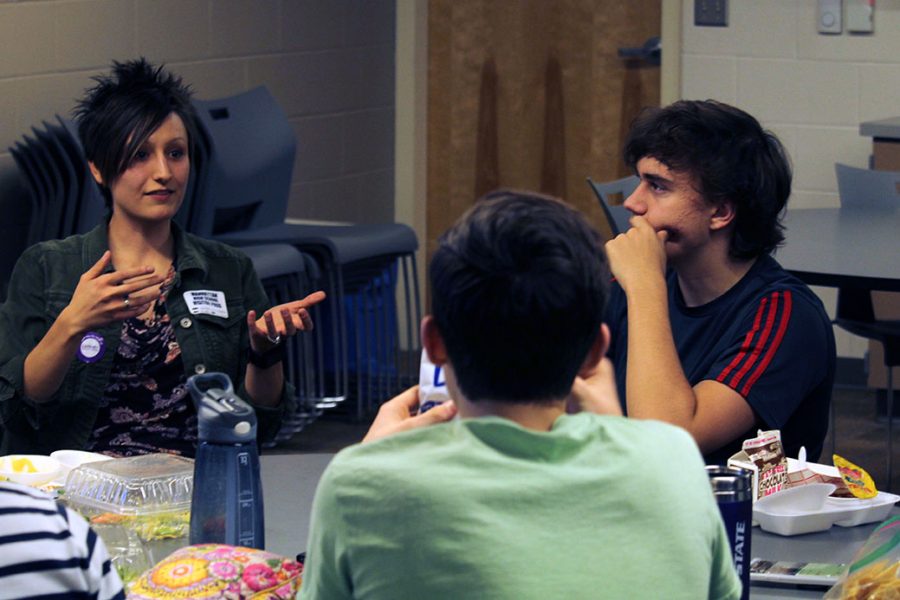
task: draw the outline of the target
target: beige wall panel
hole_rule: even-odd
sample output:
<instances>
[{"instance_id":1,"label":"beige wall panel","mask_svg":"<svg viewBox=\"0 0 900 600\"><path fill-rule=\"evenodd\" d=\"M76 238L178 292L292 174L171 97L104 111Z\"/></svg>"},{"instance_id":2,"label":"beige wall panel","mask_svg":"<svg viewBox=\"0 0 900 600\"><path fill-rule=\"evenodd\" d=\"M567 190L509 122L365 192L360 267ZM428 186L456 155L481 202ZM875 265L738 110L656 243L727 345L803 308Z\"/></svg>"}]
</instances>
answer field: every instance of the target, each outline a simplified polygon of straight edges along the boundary
<instances>
[{"instance_id":1,"label":"beige wall panel","mask_svg":"<svg viewBox=\"0 0 900 600\"><path fill-rule=\"evenodd\" d=\"M275 0L217 0L211 3L211 23L212 43L211 50L213 55L241 55L267 52L278 50L280 43L279 2Z\"/></svg>"},{"instance_id":2,"label":"beige wall panel","mask_svg":"<svg viewBox=\"0 0 900 600\"><path fill-rule=\"evenodd\" d=\"M30 130L31 126L40 124L41 120L51 119L55 113L69 118L76 100L81 97L85 89L93 85L91 77L103 71L99 70L92 72L79 72L45 75L24 79L21 83L21 97L24 101L20 106L18 128L20 133Z\"/></svg>"},{"instance_id":3,"label":"beige wall panel","mask_svg":"<svg viewBox=\"0 0 900 600\"><path fill-rule=\"evenodd\" d=\"M6 77L48 71L54 69L54 35L57 31L55 25L54 6L45 3L35 4L6 3L0 5L0 77ZM21 35L26 31L29 35Z\"/></svg>"},{"instance_id":4,"label":"beige wall panel","mask_svg":"<svg viewBox=\"0 0 900 600\"><path fill-rule=\"evenodd\" d=\"M171 62L169 66L191 84L193 90L196 97L202 99L213 99L233 95L248 89L247 61L240 59L219 59L199 62Z\"/></svg>"},{"instance_id":5,"label":"beige wall panel","mask_svg":"<svg viewBox=\"0 0 900 600\"><path fill-rule=\"evenodd\" d=\"M112 59L125 60L133 57L137 49L135 42L136 27L134 3L117 0L88 0L82 1L50 4L55 8L55 28L60 34L45 42L55 44L55 57L54 70L81 69L87 67L106 67Z\"/></svg>"},{"instance_id":6,"label":"beige wall panel","mask_svg":"<svg viewBox=\"0 0 900 600\"><path fill-rule=\"evenodd\" d=\"M210 56L210 3L180 0L138 0L136 7L136 42L142 53L155 62L170 62L201 59Z\"/></svg>"}]
</instances>

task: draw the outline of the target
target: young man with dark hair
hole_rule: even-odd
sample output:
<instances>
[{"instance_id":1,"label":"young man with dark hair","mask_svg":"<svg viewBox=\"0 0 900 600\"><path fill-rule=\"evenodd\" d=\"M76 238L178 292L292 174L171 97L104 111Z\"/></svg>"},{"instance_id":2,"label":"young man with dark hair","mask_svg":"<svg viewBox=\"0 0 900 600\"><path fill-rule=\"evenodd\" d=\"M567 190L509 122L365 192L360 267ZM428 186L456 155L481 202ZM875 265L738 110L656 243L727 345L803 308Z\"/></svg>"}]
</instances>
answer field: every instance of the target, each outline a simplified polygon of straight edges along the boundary
<instances>
[{"instance_id":1,"label":"young man with dark hair","mask_svg":"<svg viewBox=\"0 0 900 600\"><path fill-rule=\"evenodd\" d=\"M736 598L741 594L726 538L697 446L684 431L663 423L595 414L618 406L605 353L609 329L601 322L610 278L600 238L580 214L556 199L503 190L484 197L441 238L430 267L433 313L422 321L422 343L433 362L443 368L454 401L412 417L418 401L415 388L384 404L365 441L338 454L327 469L316 492L301 598L456 598ZM588 409L567 415L567 401Z\"/></svg>"},{"instance_id":2,"label":"young man with dark hair","mask_svg":"<svg viewBox=\"0 0 900 600\"><path fill-rule=\"evenodd\" d=\"M624 157L642 181L624 204L633 214L632 228L606 244L615 283L607 316L612 332L611 356L614 363L619 393L629 416L661 420L681 426L693 435L708 463L722 463L760 429L780 429L786 452L794 457L803 445L811 458L819 457L825 435L835 364L835 347L831 323L818 297L769 256L784 239L780 220L790 193L791 168L779 140L746 112L715 101L680 101L664 108L648 109L638 117L626 141Z\"/></svg>"}]
</instances>

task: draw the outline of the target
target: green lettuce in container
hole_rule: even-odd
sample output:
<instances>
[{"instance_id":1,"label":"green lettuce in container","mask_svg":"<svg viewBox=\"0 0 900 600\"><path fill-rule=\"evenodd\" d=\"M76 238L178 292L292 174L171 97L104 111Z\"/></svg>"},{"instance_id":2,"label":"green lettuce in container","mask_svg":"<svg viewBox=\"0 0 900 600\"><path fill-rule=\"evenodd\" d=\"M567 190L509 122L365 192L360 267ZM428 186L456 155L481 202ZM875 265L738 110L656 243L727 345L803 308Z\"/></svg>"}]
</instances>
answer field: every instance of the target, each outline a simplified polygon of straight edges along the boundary
<instances>
[{"instance_id":1,"label":"green lettuce in container","mask_svg":"<svg viewBox=\"0 0 900 600\"><path fill-rule=\"evenodd\" d=\"M66 504L84 516L104 542L121 577L126 584L174 551L189 544L190 503L193 486L193 460L167 454L159 453L80 465L69 473L62 497Z\"/></svg>"}]
</instances>

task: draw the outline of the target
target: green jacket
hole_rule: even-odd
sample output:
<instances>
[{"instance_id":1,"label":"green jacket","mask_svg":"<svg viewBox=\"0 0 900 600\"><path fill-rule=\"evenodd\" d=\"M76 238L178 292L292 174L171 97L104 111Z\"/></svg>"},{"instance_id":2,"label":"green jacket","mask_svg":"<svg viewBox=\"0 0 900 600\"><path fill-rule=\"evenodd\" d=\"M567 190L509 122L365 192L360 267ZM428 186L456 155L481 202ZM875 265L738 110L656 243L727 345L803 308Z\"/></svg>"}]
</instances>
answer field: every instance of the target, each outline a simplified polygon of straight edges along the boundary
<instances>
[{"instance_id":1,"label":"green jacket","mask_svg":"<svg viewBox=\"0 0 900 600\"><path fill-rule=\"evenodd\" d=\"M108 247L106 223L88 233L40 243L27 249L18 261L11 276L7 300L0 308L0 423L4 428L0 453L48 453L57 449L80 449L84 447L95 424L98 404L109 379L121 332L121 322L114 322L95 331L105 340L105 353L99 361L90 364L74 358L53 400L38 404L25 397L23 381L24 360L46 333L59 314L69 303L81 275L99 260ZM186 377L198 373L218 371L229 375L239 396L250 401L244 385L249 339L245 316L250 308L262 313L270 304L248 257L237 249L186 233L173 223L178 271L166 305L181 351ZM283 414L292 408L293 395L289 385L285 385L280 404L273 408L256 406L259 441L269 440L277 433ZM228 318L189 312L183 293L192 290L211 290L224 292Z\"/></svg>"}]
</instances>

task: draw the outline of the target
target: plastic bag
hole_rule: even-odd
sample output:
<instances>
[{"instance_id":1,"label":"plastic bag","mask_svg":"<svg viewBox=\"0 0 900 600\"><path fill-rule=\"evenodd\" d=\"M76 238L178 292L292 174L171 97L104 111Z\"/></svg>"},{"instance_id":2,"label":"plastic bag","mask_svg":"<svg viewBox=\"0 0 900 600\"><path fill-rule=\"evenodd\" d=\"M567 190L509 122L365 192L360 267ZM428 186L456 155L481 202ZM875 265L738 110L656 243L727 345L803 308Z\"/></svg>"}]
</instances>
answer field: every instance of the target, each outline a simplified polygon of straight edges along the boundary
<instances>
[{"instance_id":1,"label":"plastic bag","mask_svg":"<svg viewBox=\"0 0 900 600\"><path fill-rule=\"evenodd\" d=\"M217 544L190 545L172 553L146 572L129 587L127 598L131 600L172 600L188 598L204 598L208 600L292 600L300 589L302 578L303 564L295 560L257 549Z\"/></svg>"},{"instance_id":2,"label":"plastic bag","mask_svg":"<svg viewBox=\"0 0 900 600\"><path fill-rule=\"evenodd\" d=\"M877 600L900 599L900 515L889 519L877 527L862 546L837 583L824 596L824 600Z\"/></svg>"}]
</instances>

